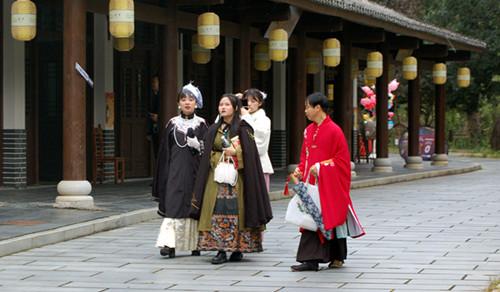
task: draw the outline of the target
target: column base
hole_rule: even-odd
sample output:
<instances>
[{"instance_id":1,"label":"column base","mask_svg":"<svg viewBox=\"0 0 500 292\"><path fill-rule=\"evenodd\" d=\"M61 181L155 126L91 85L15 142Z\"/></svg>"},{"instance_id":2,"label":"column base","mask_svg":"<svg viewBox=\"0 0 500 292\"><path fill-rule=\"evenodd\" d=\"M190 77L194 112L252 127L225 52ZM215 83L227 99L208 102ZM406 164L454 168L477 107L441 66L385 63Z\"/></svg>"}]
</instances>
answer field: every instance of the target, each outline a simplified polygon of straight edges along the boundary
<instances>
[{"instance_id":1,"label":"column base","mask_svg":"<svg viewBox=\"0 0 500 292\"><path fill-rule=\"evenodd\" d=\"M406 160L406 162L405 167L409 169L420 170L418 169L423 169L423 161L421 157L419 156L409 156Z\"/></svg>"},{"instance_id":2,"label":"column base","mask_svg":"<svg viewBox=\"0 0 500 292\"><path fill-rule=\"evenodd\" d=\"M432 156L432 160L431 165L436 166L447 166L448 164L448 158L447 154L435 154Z\"/></svg>"},{"instance_id":3,"label":"column base","mask_svg":"<svg viewBox=\"0 0 500 292\"><path fill-rule=\"evenodd\" d=\"M376 158L374 162L374 166L372 169L373 172L377 172L384 173L393 172L392 164L389 158Z\"/></svg>"},{"instance_id":4,"label":"column base","mask_svg":"<svg viewBox=\"0 0 500 292\"><path fill-rule=\"evenodd\" d=\"M66 181L62 180L57 186L57 189L59 196L56 197L55 203L53 206L56 208L63 208L86 209L95 209L93 197L89 195L92 189L91 185L87 180L81 181Z\"/></svg>"},{"instance_id":5,"label":"column base","mask_svg":"<svg viewBox=\"0 0 500 292\"><path fill-rule=\"evenodd\" d=\"M355 170L355 166L356 166L354 162L351 161L350 165L351 167L351 177L356 177L357 175L356 171Z\"/></svg>"}]
</instances>

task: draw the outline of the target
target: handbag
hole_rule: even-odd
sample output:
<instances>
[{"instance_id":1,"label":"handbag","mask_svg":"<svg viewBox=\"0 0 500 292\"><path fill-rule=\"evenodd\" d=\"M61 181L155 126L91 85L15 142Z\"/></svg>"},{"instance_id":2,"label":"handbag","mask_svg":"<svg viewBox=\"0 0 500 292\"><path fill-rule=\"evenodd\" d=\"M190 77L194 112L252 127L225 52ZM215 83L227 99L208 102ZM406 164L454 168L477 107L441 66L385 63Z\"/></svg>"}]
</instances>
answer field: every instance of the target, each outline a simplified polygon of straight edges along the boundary
<instances>
[{"instance_id":1,"label":"handbag","mask_svg":"<svg viewBox=\"0 0 500 292\"><path fill-rule=\"evenodd\" d=\"M285 221L293 224L305 229L312 231L316 231L318 228L318 226L314 219L312 215L307 212L308 209L300 198L299 194L295 194L289 203L287 209L285 217ZM319 214L314 215L321 217L321 206L319 194L318 187L317 185L312 185L308 183L309 177L306 180L307 197L309 196L319 212Z\"/></svg>"},{"instance_id":2,"label":"handbag","mask_svg":"<svg viewBox=\"0 0 500 292\"><path fill-rule=\"evenodd\" d=\"M223 183L228 184L232 186L236 185L238 178L238 172L234 166L234 160L230 155L226 158L223 152L214 171L214 181L218 183Z\"/></svg>"}]
</instances>

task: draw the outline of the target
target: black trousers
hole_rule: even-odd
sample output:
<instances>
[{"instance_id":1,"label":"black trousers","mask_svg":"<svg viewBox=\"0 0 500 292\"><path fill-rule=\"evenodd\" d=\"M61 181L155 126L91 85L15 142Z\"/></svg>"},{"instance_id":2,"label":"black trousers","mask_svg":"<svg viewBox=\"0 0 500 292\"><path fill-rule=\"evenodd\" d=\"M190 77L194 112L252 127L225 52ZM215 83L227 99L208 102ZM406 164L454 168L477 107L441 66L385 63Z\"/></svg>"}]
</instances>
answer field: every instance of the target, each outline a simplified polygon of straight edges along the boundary
<instances>
[{"instance_id":1,"label":"black trousers","mask_svg":"<svg viewBox=\"0 0 500 292\"><path fill-rule=\"evenodd\" d=\"M305 230L302 233L297 254L297 262L309 262L326 263L330 262L334 260L345 260L347 256L347 244L346 239L339 239L327 240L322 244L316 232L309 231Z\"/></svg>"}]
</instances>

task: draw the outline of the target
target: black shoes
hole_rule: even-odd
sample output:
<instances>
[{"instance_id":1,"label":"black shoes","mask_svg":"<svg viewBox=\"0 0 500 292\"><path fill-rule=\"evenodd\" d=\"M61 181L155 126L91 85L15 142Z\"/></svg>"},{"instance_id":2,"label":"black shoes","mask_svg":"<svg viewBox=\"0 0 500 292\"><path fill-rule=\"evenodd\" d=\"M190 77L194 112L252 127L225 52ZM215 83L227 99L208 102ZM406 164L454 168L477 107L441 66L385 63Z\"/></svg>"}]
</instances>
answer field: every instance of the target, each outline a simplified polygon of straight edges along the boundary
<instances>
[{"instance_id":1,"label":"black shoes","mask_svg":"<svg viewBox=\"0 0 500 292\"><path fill-rule=\"evenodd\" d=\"M224 263L228 261L227 256L225 251L219 251L217 255L214 257L212 259L211 263L214 264L220 264Z\"/></svg>"},{"instance_id":2,"label":"black shoes","mask_svg":"<svg viewBox=\"0 0 500 292\"><path fill-rule=\"evenodd\" d=\"M243 256L244 255L240 252L233 252L230 257L229 260L229 261L234 262L238 262L242 260Z\"/></svg>"},{"instance_id":3,"label":"black shoes","mask_svg":"<svg viewBox=\"0 0 500 292\"><path fill-rule=\"evenodd\" d=\"M318 271L319 267L318 263L312 262L304 262L304 263L297 265L295 265L291 266L291 270L294 272L309 271Z\"/></svg>"},{"instance_id":4,"label":"black shoes","mask_svg":"<svg viewBox=\"0 0 500 292\"><path fill-rule=\"evenodd\" d=\"M201 254L199 250L193 250L191 254L191 256L200 256Z\"/></svg>"},{"instance_id":5,"label":"black shoes","mask_svg":"<svg viewBox=\"0 0 500 292\"><path fill-rule=\"evenodd\" d=\"M163 256L169 256L169 258L175 258L175 248L169 248L168 246L164 246L164 247L160 249L160 254Z\"/></svg>"}]
</instances>

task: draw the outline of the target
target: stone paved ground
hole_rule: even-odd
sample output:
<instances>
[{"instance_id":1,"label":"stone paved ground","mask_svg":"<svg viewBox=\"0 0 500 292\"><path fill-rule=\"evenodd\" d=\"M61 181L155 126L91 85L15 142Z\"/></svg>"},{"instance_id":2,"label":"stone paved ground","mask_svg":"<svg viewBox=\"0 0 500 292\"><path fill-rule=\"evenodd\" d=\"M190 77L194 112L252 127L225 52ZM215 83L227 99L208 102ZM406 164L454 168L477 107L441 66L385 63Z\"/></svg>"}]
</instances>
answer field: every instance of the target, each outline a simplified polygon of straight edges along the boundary
<instances>
[{"instance_id":1,"label":"stone paved ground","mask_svg":"<svg viewBox=\"0 0 500 292\"><path fill-rule=\"evenodd\" d=\"M243 262L215 266L208 263L213 253L205 253L200 257L191 257L182 253L175 259L161 258L153 245L161 221L157 220L36 249L0 258L0 291L157 291L161 290L176 291L188 290L195 291L331 291L335 289L349 291L482 291L492 277L500 276L500 161L481 160L484 170L468 174L430 179L353 191L352 196L359 215L368 233L364 238L349 241L349 256L344 269L325 269L319 272L295 273L289 271L289 266L293 264L299 236L296 228L282 222L287 201L273 202L275 217L265 234L265 249L263 253L246 255Z\"/></svg>"}]
</instances>

